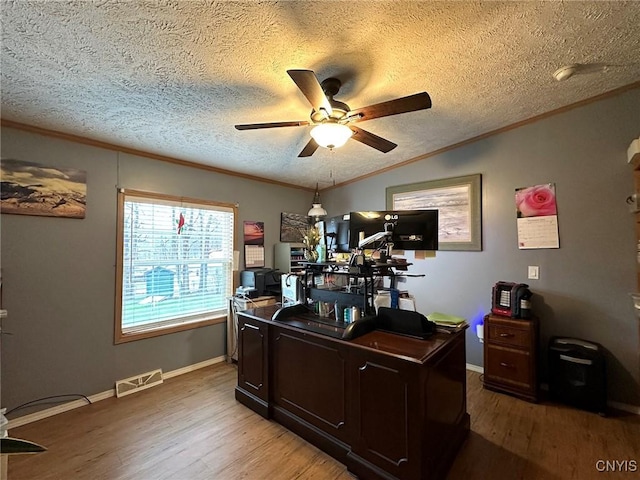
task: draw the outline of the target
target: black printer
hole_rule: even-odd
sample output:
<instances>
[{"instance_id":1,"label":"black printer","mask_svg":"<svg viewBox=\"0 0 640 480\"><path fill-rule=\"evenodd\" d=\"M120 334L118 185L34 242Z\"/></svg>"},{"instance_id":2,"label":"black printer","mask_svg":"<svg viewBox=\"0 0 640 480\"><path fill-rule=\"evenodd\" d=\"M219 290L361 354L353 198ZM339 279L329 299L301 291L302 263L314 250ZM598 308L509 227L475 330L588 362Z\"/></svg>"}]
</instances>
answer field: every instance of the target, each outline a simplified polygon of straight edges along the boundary
<instances>
[{"instance_id":1,"label":"black printer","mask_svg":"<svg viewBox=\"0 0 640 480\"><path fill-rule=\"evenodd\" d=\"M269 268L255 268L241 271L240 280L242 286L257 290L257 296L273 295L277 296L281 294L281 274L279 271Z\"/></svg>"}]
</instances>

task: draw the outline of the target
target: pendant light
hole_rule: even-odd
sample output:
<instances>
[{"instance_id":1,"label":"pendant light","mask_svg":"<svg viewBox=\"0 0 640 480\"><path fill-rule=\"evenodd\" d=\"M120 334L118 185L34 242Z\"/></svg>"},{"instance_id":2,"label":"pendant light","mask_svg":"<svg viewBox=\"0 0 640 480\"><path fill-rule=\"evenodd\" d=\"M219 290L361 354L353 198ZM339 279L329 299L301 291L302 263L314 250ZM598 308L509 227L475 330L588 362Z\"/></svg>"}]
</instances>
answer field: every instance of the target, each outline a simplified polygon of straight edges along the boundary
<instances>
[{"instance_id":1,"label":"pendant light","mask_svg":"<svg viewBox=\"0 0 640 480\"><path fill-rule=\"evenodd\" d=\"M312 204L312 208L309 210L307 215L314 218L317 222L321 217L327 216L327 212L322 206L320 200L320 196L318 188L318 184L316 184L316 188Z\"/></svg>"}]
</instances>

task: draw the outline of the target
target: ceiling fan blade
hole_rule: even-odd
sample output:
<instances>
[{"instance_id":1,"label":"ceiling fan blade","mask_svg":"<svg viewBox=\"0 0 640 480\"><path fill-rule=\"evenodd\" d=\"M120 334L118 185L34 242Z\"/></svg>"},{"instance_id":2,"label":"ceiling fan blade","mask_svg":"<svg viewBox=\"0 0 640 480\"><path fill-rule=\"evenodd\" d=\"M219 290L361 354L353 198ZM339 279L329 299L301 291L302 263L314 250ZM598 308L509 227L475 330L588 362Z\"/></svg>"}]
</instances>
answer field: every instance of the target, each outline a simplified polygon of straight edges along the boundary
<instances>
[{"instance_id":1,"label":"ceiling fan blade","mask_svg":"<svg viewBox=\"0 0 640 480\"><path fill-rule=\"evenodd\" d=\"M315 111L319 112L324 109L329 117L332 113L332 107L321 86L314 72L309 70L287 70L287 72L310 103Z\"/></svg>"},{"instance_id":2,"label":"ceiling fan blade","mask_svg":"<svg viewBox=\"0 0 640 480\"><path fill-rule=\"evenodd\" d=\"M298 156L299 157L307 157L312 156L319 146L316 141L315 141L312 137L303 149Z\"/></svg>"},{"instance_id":3,"label":"ceiling fan blade","mask_svg":"<svg viewBox=\"0 0 640 480\"><path fill-rule=\"evenodd\" d=\"M307 121L292 121L288 122L275 122L265 123L245 124L235 125L236 130L247 130L269 128L282 127L305 126L309 125L311 123Z\"/></svg>"},{"instance_id":4,"label":"ceiling fan blade","mask_svg":"<svg viewBox=\"0 0 640 480\"><path fill-rule=\"evenodd\" d=\"M360 128L353 126L348 127L355 133L351 138L362 143L380 151L386 153L394 149L398 145L394 143Z\"/></svg>"},{"instance_id":5,"label":"ceiling fan blade","mask_svg":"<svg viewBox=\"0 0 640 480\"><path fill-rule=\"evenodd\" d=\"M376 118L404 113L430 108L432 105L430 97L426 92L421 92L416 94L376 104L364 107L350 111L348 116L351 121L364 121Z\"/></svg>"}]
</instances>

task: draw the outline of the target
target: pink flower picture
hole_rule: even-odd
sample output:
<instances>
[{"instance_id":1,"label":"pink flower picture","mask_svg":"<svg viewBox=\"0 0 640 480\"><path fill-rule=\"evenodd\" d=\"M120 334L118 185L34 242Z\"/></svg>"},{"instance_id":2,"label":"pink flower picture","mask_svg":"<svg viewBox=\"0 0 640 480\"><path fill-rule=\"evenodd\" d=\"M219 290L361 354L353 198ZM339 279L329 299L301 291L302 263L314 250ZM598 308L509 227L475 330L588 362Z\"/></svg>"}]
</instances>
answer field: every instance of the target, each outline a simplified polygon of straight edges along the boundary
<instances>
[{"instance_id":1,"label":"pink flower picture","mask_svg":"<svg viewBox=\"0 0 640 480\"><path fill-rule=\"evenodd\" d=\"M554 184L545 184L535 186L517 189L515 195L516 204L518 217L529 217L557 215L555 188Z\"/></svg>"}]
</instances>

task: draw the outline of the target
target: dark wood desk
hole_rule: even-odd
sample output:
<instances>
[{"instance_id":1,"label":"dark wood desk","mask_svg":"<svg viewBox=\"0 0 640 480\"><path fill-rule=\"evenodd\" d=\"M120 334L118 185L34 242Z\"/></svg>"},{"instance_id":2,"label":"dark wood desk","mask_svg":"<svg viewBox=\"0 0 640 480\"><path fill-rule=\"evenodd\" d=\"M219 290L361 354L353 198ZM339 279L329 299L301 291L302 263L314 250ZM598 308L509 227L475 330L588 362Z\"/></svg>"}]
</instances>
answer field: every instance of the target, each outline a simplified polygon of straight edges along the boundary
<instances>
[{"instance_id":1,"label":"dark wood desk","mask_svg":"<svg viewBox=\"0 0 640 480\"><path fill-rule=\"evenodd\" d=\"M277 308L270 306L239 312L239 351L236 399L263 416L275 420L345 464L352 473L363 479L443 479L469 430L469 416L466 410L465 332L450 335L436 334L426 341L375 330L348 341L312 332L270 319Z\"/></svg>"}]
</instances>

